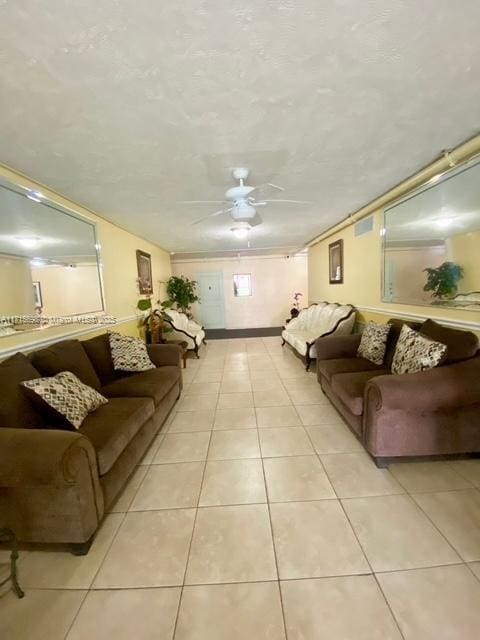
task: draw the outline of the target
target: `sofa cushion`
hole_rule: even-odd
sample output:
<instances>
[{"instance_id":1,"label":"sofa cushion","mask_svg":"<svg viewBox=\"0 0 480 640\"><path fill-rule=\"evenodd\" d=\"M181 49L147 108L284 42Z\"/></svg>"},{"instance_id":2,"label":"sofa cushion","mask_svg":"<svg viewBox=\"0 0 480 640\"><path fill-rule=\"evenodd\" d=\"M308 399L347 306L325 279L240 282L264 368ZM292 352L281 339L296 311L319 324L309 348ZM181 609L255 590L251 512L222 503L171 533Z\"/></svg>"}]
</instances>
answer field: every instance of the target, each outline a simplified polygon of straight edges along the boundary
<instances>
[{"instance_id":1,"label":"sofa cushion","mask_svg":"<svg viewBox=\"0 0 480 640\"><path fill-rule=\"evenodd\" d=\"M331 382L332 376L342 373L364 372L369 371L383 370L383 367L376 365L370 361L360 357L355 357L351 358L343 358L318 361L317 368L318 372L330 382Z\"/></svg>"},{"instance_id":2,"label":"sofa cushion","mask_svg":"<svg viewBox=\"0 0 480 640\"><path fill-rule=\"evenodd\" d=\"M109 402L87 416L79 430L84 435L90 440L96 452L100 476L107 473L128 444L132 440L143 425L154 414L154 405L152 400L148 398L111 398Z\"/></svg>"},{"instance_id":3,"label":"sofa cushion","mask_svg":"<svg viewBox=\"0 0 480 640\"><path fill-rule=\"evenodd\" d=\"M373 322L368 322L362 334L360 343L357 354L361 357L364 357L375 364L379 365L383 364L386 350L388 336L391 326L388 324L380 324Z\"/></svg>"},{"instance_id":4,"label":"sofa cushion","mask_svg":"<svg viewBox=\"0 0 480 640\"><path fill-rule=\"evenodd\" d=\"M439 342L447 346L447 354L443 364L450 364L471 358L475 356L479 348L479 339L475 334L469 331L454 329L443 326L428 318L420 328L420 332L432 340Z\"/></svg>"},{"instance_id":5,"label":"sofa cushion","mask_svg":"<svg viewBox=\"0 0 480 640\"><path fill-rule=\"evenodd\" d=\"M392 373L397 374L403 374L414 373L430 369L436 367L446 358L447 346L424 336L405 325L402 328L397 344L392 364Z\"/></svg>"},{"instance_id":6,"label":"sofa cushion","mask_svg":"<svg viewBox=\"0 0 480 640\"><path fill-rule=\"evenodd\" d=\"M113 332L108 334L114 369L129 372L140 372L155 368L148 355L146 344L142 339Z\"/></svg>"},{"instance_id":7,"label":"sofa cushion","mask_svg":"<svg viewBox=\"0 0 480 640\"><path fill-rule=\"evenodd\" d=\"M364 400L364 392L367 382L373 378L385 375L390 375L389 371L385 369L380 369L375 371L367 371L352 373L344 373L338 374L332 377L331 385L334 392L353 415L360 416L363 414Z\"/></svg>"},{"instance_id":8,"label":"sofa cushion","mask_svg":"<svg viewBox=\"0 0 480 640\"><path fill-rule=\"evenodd\" d=\"M32 353L30 358L34 366L39 372L45 376L54 376L59 373L65 371L70 371L82 382L90 387L98 390L102 384L90 360L81 343L77 340L63 340L48 347Z\"/></svg>"},{"instance_id":9,"label":"sofa cushion","mask_svg":"<svg viewBox=\"0 0 480 640\"><path fill-rule=\"evenodd\" d=\"M47 409L47 415L52 411L76 429L80 427L88 413L107 403L107 399L100 394L94 389L82 383L72 372L64 371L50 377L39 378L22 382L22 386Z\"/></svg>"},{"instance_id":10,"label":"sofa cushion","mask_svg":"<svg viewBox=\"0 0 480 640\"><path fill-rule=\"evenodd\" d=\"M101 385L105 385L124 376L126 374L115 371L113 364L108 335L109 334L105 333L88 340L83 341L82 345L90 360L100 380Z\"/></svg>"},{"instance_id":11,"label":"sofa cushion","mask_svg":"<svg viewBox=\"0 0 480 640\"><path fill-rule=\"evenodd\" d=\"M151 398L154 402L155 406L158 406L165 396L171 389L175 383L179 381L181 374L180 368L175 366L165 366L150 370L120 379L102 387L101 392L105 396L110 398L117 397L146 397Z\"/></svg>"},{"instance_id":12,"label":"sofa cushion","mask_svg":"<svg viewBox=\"0 0 480 640\"><path fill-rule=\"evenodd\" d=\"M19 383L23 381L40 378L41 374L37 371L27 357L21 353L17 353L0 363L0 388L1 392L0 405L0 427L13 428L43 428L48 426L48 421L35 407L23 391Z\"/></svg>"}]
</instances>

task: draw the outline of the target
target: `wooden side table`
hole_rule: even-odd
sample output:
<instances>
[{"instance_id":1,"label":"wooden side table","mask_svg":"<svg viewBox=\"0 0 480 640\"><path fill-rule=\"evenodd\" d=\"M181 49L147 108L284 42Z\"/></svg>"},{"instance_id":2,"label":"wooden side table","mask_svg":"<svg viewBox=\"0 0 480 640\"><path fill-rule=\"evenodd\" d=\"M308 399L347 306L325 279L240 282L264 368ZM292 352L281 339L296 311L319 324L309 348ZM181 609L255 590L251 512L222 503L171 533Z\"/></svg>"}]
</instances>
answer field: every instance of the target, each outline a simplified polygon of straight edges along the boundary
<instances>
[{"instance_id":1,"label":"wooden side table","mask_svg":"<svg viewBox=\"0 0 480 640\"><path fill-rule=\"evenodd\" d=\"M182 353L183 367L185 370L186 366L186 358L188 346L188 342L181 340L168 340L164 343L167 344L175 344L181 347L182 349Z\"/></svg>"},{"instance_id":2,"label":"wooden side table","mask_svg":"<svg viewBox=\"0 0 480 640\"><path fill-rule=\"evenodd\" d=\"M10 579L11 580L13 588L18 598L23 598L25 594L20 587L17 580L17 571L16 562L18 558L18 548L16 536L12 530L8 528L0 528L0 542L6 542L11 544L10 571L10 575L0 583L0 587L7 583Z\"/></svg>"}]
</instances>

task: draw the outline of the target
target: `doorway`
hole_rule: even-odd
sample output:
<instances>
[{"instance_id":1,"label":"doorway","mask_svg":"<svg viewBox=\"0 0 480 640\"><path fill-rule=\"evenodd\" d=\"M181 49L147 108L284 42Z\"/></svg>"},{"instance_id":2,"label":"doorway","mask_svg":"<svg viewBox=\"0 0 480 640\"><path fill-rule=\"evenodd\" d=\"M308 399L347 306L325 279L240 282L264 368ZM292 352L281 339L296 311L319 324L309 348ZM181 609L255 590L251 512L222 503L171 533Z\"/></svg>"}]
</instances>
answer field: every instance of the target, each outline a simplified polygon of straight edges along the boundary
<instances>
[{"instance_id":1,"label":"doorway","mask_svg":"<svg viewBox=\"0 0 480 640\"><path fill-rule=\"evenodd\" d=\"M225 328L225 303L223 281L223 272L203 272L198 274L197 278L200 301L199 306L199 310L202 324L207 329L214 329Z\"/></svg>"}]
</instances>

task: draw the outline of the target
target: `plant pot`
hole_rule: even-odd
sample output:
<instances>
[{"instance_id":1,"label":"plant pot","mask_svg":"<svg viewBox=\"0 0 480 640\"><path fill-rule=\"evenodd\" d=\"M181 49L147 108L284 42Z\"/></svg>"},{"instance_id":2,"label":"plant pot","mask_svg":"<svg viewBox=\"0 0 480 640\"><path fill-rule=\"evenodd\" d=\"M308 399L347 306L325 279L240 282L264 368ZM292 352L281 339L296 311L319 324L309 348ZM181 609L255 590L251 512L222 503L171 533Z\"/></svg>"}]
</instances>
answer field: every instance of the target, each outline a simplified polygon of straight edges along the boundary
<instances>
[{"instance_id":1,"label":"plant pot","mask_svg":"<svg viewBox=\"0 0 480 640\"><path fill-rule=\"evenodd\" d=\"M290 311L291 318L295 318L299 315L300 311L296 308L292 308Z\"/></svg>"}]
</instances>

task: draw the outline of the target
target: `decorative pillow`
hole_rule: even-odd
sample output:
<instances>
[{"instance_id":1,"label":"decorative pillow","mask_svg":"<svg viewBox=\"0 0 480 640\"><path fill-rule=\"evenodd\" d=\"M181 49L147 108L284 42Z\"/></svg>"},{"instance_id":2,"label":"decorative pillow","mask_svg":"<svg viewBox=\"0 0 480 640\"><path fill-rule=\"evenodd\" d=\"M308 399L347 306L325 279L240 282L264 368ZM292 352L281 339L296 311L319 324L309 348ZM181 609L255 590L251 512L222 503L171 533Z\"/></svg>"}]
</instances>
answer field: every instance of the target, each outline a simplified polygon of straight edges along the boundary
<instances>
[{"instance_id":1,"label":"decorative pillow","mask_svg":"<svg viewBox=\"0 0 480 640\"><path fill-rule=\"evenodd\" d=\"M109 341L114 369L129 372L140 372L156 368L149 357L145 343L140 338L136 338L112 332L109 335Z\"/></svg>"},{"instance_id":2,"label":"decorative pillow","mask_svg":"<svg viewBox=\"0 0 480 640\"><path fill-rule=\"evenodd\" d=\"M397 374L412 373L430 369L435 367L440 364L446 355L447 350L447 346L441 343L432 340L415 331L406 325L403 325L396 347L392 365L392 373Z\"/></svg>"},{"instance_id":3,"label":"decorative pillow","mask_svg":"<svg viewBox=\"0 0 480 640\"><path fill-rule=\"evenodd\" d=\"M357 355L366 359L378 365L383 364L387 344L387 340L391 326L390 324L378 324L370 321L366 326L362 334L360 344L357 353Z\"/></svg>"},{"instance_id":4,"label":"decorative pillow","mask_svg":"<svg viewBox=\"0 0 480 640\"><path fill-rule=\"evenodd\" d=\"M88 413L107 403L107 399L92 388L82 383L73 373L65 371L51 377L34 379L22 382L21 385L37 396L49 407L59 414L71 425L78 430Z\"/></svg>"}]
</instances>

